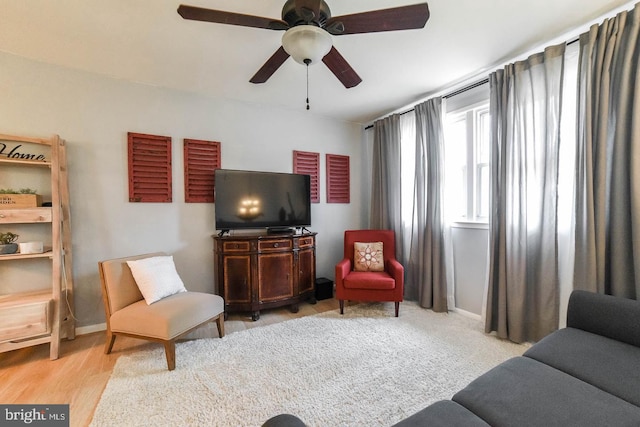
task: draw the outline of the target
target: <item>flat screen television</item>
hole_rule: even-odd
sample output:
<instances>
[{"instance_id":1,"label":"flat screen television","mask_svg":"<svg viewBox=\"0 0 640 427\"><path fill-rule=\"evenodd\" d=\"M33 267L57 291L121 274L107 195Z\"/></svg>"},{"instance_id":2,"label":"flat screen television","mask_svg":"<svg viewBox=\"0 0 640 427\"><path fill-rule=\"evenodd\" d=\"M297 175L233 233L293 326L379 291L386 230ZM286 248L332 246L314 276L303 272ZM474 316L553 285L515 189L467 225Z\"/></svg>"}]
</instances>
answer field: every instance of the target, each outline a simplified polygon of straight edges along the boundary
<instances>
[{"instance_id":1,"label":"flat screen television","mask_svg":"<svg viewBox=\"0 0 640 427\"><path fill-rule=\"evenodd\" d=\"M222 169L217 169L215 173L215 217L216 229L222 232L234 229L266 228L272 231L287 231L294 227L305 227L311 225L311 216L310 179L309 175Z\"/></svg>"}]
</instances>

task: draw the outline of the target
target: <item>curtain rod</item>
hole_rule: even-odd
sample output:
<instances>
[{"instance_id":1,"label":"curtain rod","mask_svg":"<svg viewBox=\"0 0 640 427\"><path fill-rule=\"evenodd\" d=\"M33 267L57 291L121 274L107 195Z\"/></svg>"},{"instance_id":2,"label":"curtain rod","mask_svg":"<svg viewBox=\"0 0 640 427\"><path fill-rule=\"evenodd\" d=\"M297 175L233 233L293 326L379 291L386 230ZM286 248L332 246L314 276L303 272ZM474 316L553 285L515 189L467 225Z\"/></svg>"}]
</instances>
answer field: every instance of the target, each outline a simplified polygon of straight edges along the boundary
<instances>
[{"instance_id":1,"label":"curtain rod","mask_svg":"<svg viewBox=\"0 0 640 427\"><path fill-rule=\"evenodd\" d=\"M445 95L441 98L447 99L454 96L458 95L470 90L488 83L490 79L486 78L484 79L479 81L471 84L460 89Z\"/></svg>"},{"instance_id":2,"label":"curtain rod","mask_svg":"<svg viewBox=\"0 0 640 427\"><path fill-rule=\"evenodd\" d=\"M479 81L470 84L464 87L452 92L442 96L442 98L447 99L463 93L467 91L483 85L489 82L488 77ZM581 39L578 37L566 42L566 46L576 43ZM415 111L415 108L413 108L408 110L397 114L402 115ZM373 128L373 124L372 124L365 127L365 131L366 130Z\"/></svg>"},{"instance_id":3,"label":"curtain rod","mask_svg":"<svg viewBox=\"0 0 640 427\"><path fill-rule=\"evenodd\" d=\"M467 91L483 85L489 82L489 78L485 78L485 79L475 82L457 90L450 93L442 96L442 98L447 99L454 96L461 94ZM405 111L397 114L402 115L415 111L415 107ZM373 128L373 124L372 124L364 128L367 130Z\"/></svg>"}]
</instances>

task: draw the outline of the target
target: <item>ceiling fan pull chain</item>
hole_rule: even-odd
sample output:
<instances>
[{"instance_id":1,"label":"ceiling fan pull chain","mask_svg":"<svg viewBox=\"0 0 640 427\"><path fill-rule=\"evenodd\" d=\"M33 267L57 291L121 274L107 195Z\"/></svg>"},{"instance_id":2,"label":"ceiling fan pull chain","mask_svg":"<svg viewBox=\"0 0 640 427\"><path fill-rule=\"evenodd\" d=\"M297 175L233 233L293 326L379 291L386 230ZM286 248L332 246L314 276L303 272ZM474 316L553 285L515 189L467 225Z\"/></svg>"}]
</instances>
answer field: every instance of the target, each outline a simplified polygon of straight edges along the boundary
<instances>
[{"instance_id":1,"label":"ceiling fan pull chain","mask_svg":"<svg viewBox=\"0 0 640 427\"><path fill-rule=\"evenodd\" d=\"M305 59L304 61L306 65L306 96L307 94L306 101L306 109L310 111L309 96L309 66L311 62L311 60L309 59Z\"/></svg>"}]
</instances>

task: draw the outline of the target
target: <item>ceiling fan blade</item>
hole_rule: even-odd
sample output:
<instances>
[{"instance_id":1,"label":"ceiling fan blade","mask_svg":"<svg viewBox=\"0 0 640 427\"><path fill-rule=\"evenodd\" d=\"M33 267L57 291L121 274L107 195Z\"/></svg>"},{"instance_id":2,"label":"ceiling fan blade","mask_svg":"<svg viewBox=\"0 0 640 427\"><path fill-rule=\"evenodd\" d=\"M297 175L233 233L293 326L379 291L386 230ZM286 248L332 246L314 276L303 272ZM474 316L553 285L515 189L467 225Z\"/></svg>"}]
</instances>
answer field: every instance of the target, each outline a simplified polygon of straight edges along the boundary
<instances>
[{"instance_id":1,"label":"ceiling fan blade","mask_svg":"<svg viewBox=\"0 0 640 427\"><path fill-rule=\"evenodd\" d=\"M310 22L320 17L320 10L321 0L295 0L295 7L298 15L303 17L306 22Z\"/></svg>"},{"instance_id":2,"label":"ceiling fan blade","mask_svg":"<svg viewBox=\"0 0 640 427\"><path fill-rule=\"evenodd\" d=\"M266 82L285 61L289 58L289 54L283 49L282 45L266 62L250 80L251 83L257 84Z\"/></svg>"},{"instance_id":3,"label":"ceiling fan blade","mask_svg":"<svg viewBox=\"0 0 640 427\"><path fill-rule=\"evenodd\" d=\"M185 19L192 20L241 26L277 30L285 30L290 27L285 21L274 19L223 11L208 9L192 6L184 5L180 5L177 10L179 15Z\"/></svg>"},{"instance_id":4,"label":"ceiling fan blade","mask_svg":"<svg viewBox=\"0 0 640 427\"><path fill-rule=\"evenodd\" d=\"M323 62L342 83L347 88L356 87L362 80L335 47L332 47L328 54L323 58Z\"/></svg>"},{"instance_id":5,"label":"ceiling fan blade","mask_svg":"<svg viewBox=\"0 0 640 427\"><path fill-rule=\"evenodd\" d=\"M338 35L402 30L423 28L430 16L429 8L427 2L418 4L387 9L373 11L333 17L328 20L325 27L332 35Z\"/></svg>"}]
</instances>

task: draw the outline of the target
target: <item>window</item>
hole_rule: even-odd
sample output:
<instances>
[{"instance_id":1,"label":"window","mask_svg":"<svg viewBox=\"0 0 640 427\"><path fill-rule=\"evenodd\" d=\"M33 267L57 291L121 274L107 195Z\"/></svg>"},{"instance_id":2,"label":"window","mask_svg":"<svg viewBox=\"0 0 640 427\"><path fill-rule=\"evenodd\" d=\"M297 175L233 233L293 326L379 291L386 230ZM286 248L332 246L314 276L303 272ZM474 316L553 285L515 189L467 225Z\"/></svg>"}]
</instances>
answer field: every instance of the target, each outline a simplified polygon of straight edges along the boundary
<instances>
[{"instance_id":1,"label":"window","mask_svg":"<svg viewBox=\"0 0 640 427\"><path fill-rule=\"evenodd\" d=\"M490 173L489 169L490 151L490 119L488 102L483 102L463 109L448 113L445 122L445 161L446 179L445 200L446 216L449 221L470 222L488 222L489 208Z\"/></svg>"}]
</instances>

